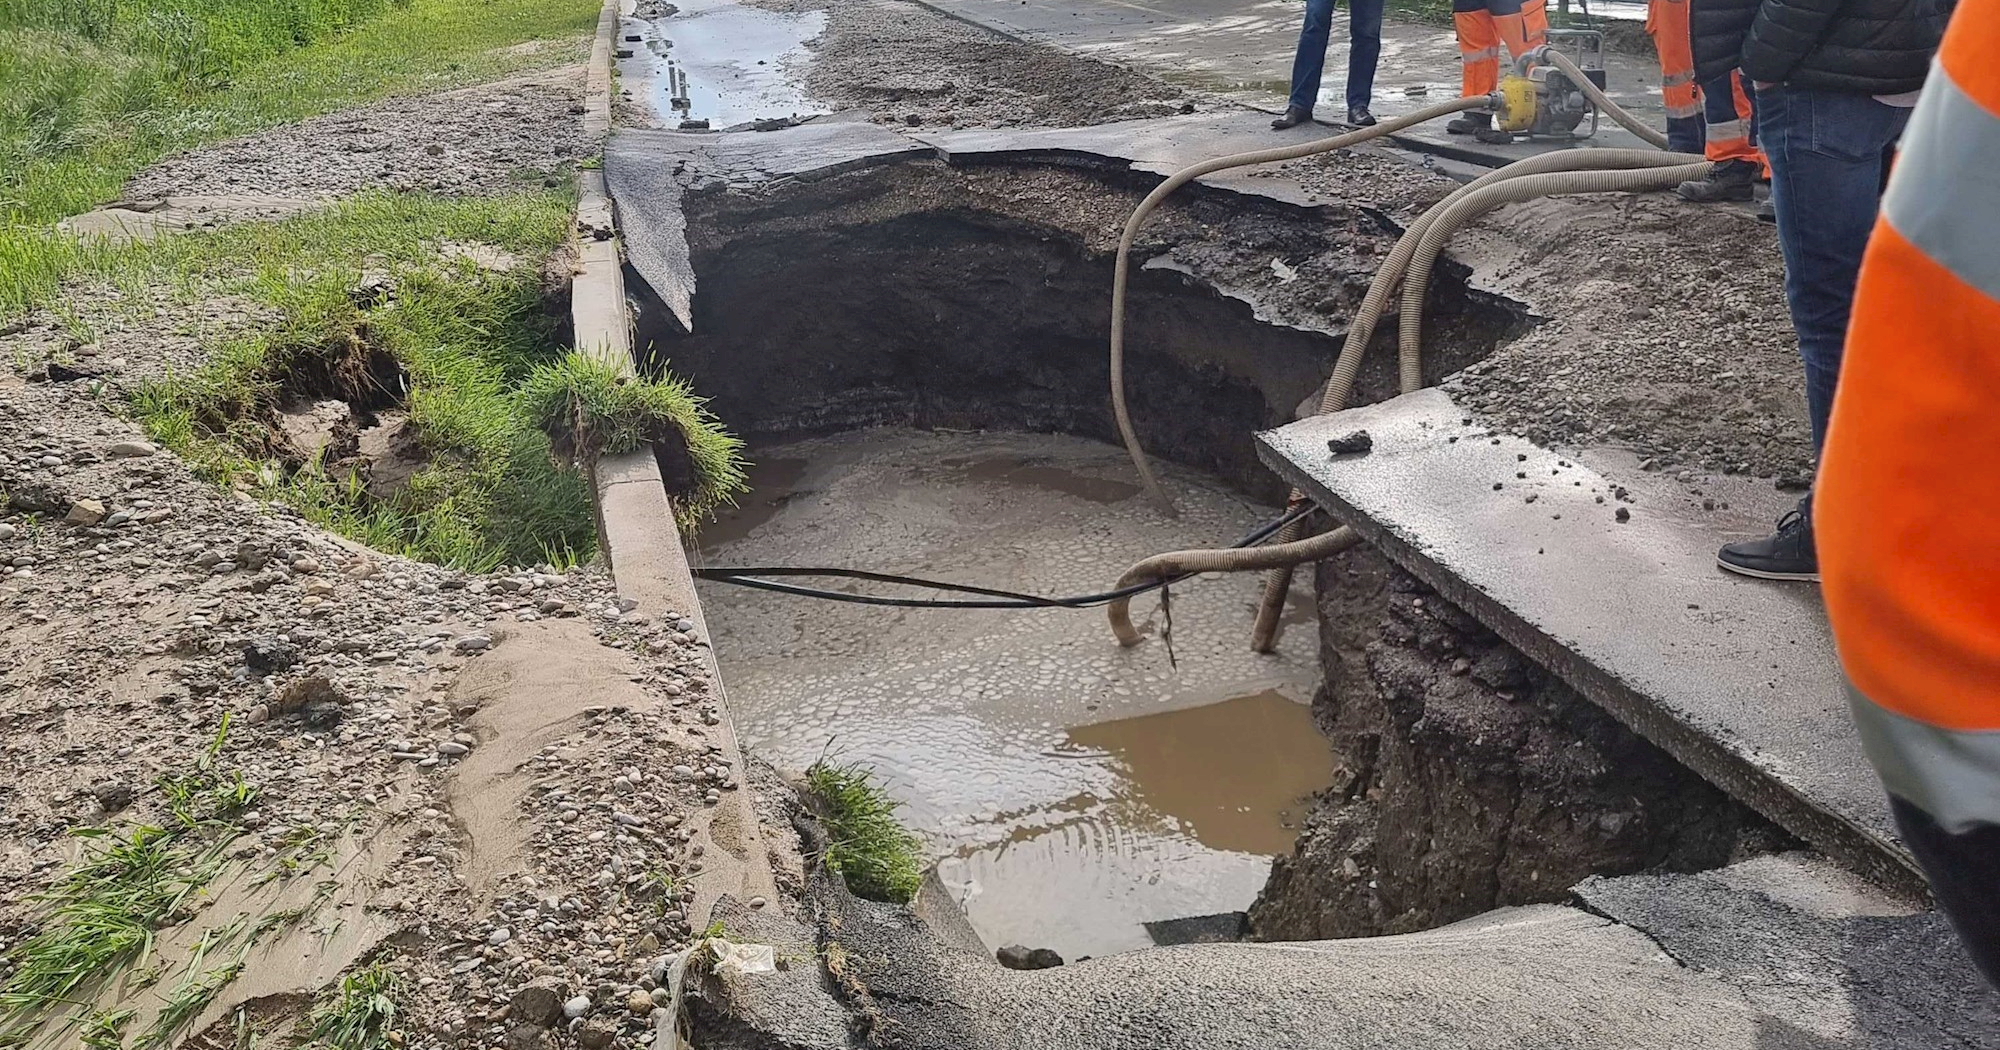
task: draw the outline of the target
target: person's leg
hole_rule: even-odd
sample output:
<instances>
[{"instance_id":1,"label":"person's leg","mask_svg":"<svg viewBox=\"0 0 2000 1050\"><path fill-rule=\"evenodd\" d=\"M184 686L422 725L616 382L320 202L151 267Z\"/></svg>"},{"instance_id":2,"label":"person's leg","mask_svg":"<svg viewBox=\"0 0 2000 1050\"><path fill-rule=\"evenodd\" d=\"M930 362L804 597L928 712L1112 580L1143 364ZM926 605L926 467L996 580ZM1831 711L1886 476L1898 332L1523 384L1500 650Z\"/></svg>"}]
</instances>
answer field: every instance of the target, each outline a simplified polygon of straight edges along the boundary
<instances>
[{"instance_id":1,"label":"person's leg","mask_svg":"<svg viewBox=\"0 0 2000 1050\"><path fill-rule=\"evenodd\" d=\"M1315 109L1322 78L1324 63L1329 42L1334 0L1306 0L1303 24L1295 57L1288 106L1309 114Z\"/></svg>"},{"instance_id":2,"label":"person's leg","mask_svg":"<svg viewBox=\"0 0 2000 1050\"><path fill-rule=\"evenodd\" d=\"M1524 0L1488 0L1488 6L1498 37L1510 58L1517 58L1528 51L1528 34L1526 18L1524 14Z\"/></svg>"},{"instance_id":3,"label":"person's leg","mask_svg":"<svg viewBox=\"0 0 2000 1050\"><path fill-rule=\"evenodd\" d=\"M1528 48L1537 48L1546 44L1549 25L1546 10L1546 0L1523 0L1522 11L1525 42Z\"/></svg>"},{"instance_id":4,"label":"person's leg","mask_svg":"<svg viewBox=\"0 0 2000 1050\"><path fill-rule=\"evenodd\" d=\"M1696 85L1689 16L1690 0L1649 0L1645 30L1652 38L1660 62L1662 94L1665 107L1668 148L1674 152L1702 153L1704 138L1701 89Z\"/></svg>"},{"instance_id":5,"label":"person's leg","mask_svg":"<svg viewBox=\"0 0 2000 1050\"><path fill-rule=\"evenodd\" d=\"M1945 831L1924 810L1892 796L1890 805L1903 840L1923 868L1939 908L1950 921L1971 958L1990 982L2000 987L2000 895L1995 892L2000 885L2000 827L1984 826L1957 835Z\"/></svg>"},{"instance_id":6,"label":"person's leg","mask_svg":"<svg viewBox=\"0 0 2000 1050\"><path fill-rule=\"evenodd\" d=\"M1700 83L1705 129L1704 156L1715 164L1704 178L1682 183L1677 191L1685 199L1701 203L1753 200L1755 182L1765 171L1761 152L1752 141L1752 107L1742 86L1740 72L1732 70L1727 76Z\"/></svg>"},{"instance_id":7,"label":"person's leg","mask_svg":"<svg viewBox=\"0 0 2000 1050\"><path fill-rule=\"evenodd\" d=\"M1489 95L1497 86L1500 39L1496 29L1492 12L1488 9L1486 0L1453 0L1453 22L1461 57L1461 97L1468 98Z\"/></svg>"},{"instance_id":8,"label":"person's leg","mask_svg":"<svg viewBox=\"0 0 2000 1050\"><path fill-rule=\"evenodd\" d=\"M1347 71L1345 104L1350 111L1358 107L1366 111L1372 104L1372 88L1379 60L1382 38L1384 0L1349 0L1351 37Z\"/></svg>"},{"instance_id":9,"label":"person's leg","mask_svg":"<svg viewBox=\"0 0 2000 1050\"><path fill-rule=\"evenodd\" d=\"M1760 137L1772 171L1772 199L1786 271L1785 291L1804 366L1808 409L1816 451L1823 442L1833 400L1855 284L1878 206L1883 152L1899 135L1909 112L1880 103L1866 95L1792 89L1779 86L1760 93L1757 104ZM1717 561L1726 570L1767 580L1817 580L1818 570L1809 499L1779 521L1776 531L1768 537L1724 545Z\"/></svg>"},{"instance_id":10,"label":"person's leg","mask_svg":"<svg viewBox=\"0 0 2000 1050\"><path fill-rule=\"evenodd\" d=\"M1786 270L1785 290L1805 369L1809 413L1816 450L1823 441L1835 389L1853 293L1862 257L1875 221L1884 173L1884 154L1899 136L1910 111L1881 103L1866 95L1779 88L1763 93L1760 127L1772 173L1772 196Z\"/></svg>"}]
</instances>

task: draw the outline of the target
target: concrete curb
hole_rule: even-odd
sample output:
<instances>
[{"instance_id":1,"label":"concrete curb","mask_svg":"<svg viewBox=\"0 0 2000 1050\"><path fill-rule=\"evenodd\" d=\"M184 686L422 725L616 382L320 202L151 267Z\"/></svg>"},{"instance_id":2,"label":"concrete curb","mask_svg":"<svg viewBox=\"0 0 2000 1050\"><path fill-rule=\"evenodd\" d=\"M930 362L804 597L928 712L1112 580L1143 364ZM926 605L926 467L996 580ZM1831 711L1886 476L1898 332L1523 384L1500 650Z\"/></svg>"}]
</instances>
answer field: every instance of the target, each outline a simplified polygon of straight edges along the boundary
<instances>
[{"instance_id":1,"label":"concrete curb","mask_svg":"<svg viewBox=\"0 0 2000 1050\"><path fill-rule=\"evenodd\" d=\"M632 452L595 463L590 480L596 497L600 543L619 595L649 617L673 612L695 621L719 722L707 730L740 784L694 824L695 842L702 846L703 869L688 880L697 893L688 907L688 923L697 932L706 926L718 900L725 895L746 902L755 897L775 897L775 882L746 779L746 767L703 615L677 527L675 514L650 444ZM615 218L602 171L580 172L577 222L578 271L572 285L571 313L576 349L628 375L635 374L632 339ZM613 100L612 58L621 0L605 0L587 74L586 130L595 135L609 134Z\"/></svg>"}]
</instances>

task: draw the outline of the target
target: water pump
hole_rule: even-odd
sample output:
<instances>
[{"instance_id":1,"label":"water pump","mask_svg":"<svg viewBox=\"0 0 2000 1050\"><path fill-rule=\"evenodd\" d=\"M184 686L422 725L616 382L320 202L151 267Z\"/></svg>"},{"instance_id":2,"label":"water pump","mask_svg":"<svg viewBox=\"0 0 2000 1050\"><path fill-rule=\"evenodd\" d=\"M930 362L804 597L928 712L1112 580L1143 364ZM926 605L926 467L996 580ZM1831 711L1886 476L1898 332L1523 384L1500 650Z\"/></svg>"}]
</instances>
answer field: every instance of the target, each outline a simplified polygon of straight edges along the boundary
<instances>
[{"instance_id":1,"label":"water pump","mask_svg":"<svg viewBox=\"0 0 2000 1050\"><path fill-rule=\"evenodd\" d=\"M1578 140L1594 136L1598 125L1598 109L1569 75L1548 62L1544 52L1562 53L1600 92L1606 86L1603 35L1595 30L1557 29L1548 31L1548 43L1517 58L1514 70L1504 77L1496 94L1500 105L1495 111L1495 128L1545 139Z\"/></svg>"}]
</instances>

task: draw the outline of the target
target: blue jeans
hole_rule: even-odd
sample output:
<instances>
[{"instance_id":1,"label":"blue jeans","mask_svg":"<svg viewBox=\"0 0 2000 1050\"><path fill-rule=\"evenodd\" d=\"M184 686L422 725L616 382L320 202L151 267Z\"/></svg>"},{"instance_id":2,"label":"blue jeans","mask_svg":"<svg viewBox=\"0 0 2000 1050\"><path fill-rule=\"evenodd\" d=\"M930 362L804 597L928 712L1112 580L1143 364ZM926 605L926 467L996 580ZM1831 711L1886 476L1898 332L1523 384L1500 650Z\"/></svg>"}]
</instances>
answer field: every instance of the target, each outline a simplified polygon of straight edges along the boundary
<instances>
[{"instance_id":1,"label":"blue jeans","mask_svg":"<svg viewBox=\"0 0 2000 1050\"><path fill-rule=\"evenodd\" d=\"M1349 108L1371 105L1373 83L1381 47L1384 0L1349 0L1351 41L1347 75L1345 103ZM1316 106L1330 35L1335 0L1306 0L1304 21L1293 68L1289 106L1310 113Z\"/></svg>"},{"instance_id":2,"label":"blue jeans","mask_svg":"<svg viewBox=\"0 0 2000 1050\"><path fill-rule=\"evenodd\" d=\"M1772 199L1786 271L1785 290L1805 369L1808 409L1816 448L1822 445L1832 406L1858 271L1875 220L1892 150L1911 111L1879 102L1868 95L1792 88L1780 85L1759 91L1756 108L1759 137L1772 171Z\"/></svg>"}]
</instances>

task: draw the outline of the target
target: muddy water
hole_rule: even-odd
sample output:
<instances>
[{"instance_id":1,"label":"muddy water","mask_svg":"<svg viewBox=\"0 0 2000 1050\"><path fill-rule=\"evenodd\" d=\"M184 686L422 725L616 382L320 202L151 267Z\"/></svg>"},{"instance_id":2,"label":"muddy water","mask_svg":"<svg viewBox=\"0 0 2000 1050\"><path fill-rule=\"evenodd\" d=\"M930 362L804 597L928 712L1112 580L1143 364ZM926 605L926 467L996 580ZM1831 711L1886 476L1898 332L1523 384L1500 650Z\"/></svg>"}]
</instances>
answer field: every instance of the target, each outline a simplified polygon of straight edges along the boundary
<instances>
[{"instance_id":1,"label":"muddy water","mask_svg":"<svg viewBox=\"0 0 2000 1050\"><path fill-rule=\"evenodd\" d=\"M1258 588L1253 575L1192 580L1173 593L1174 661L1156 637L1132 651L1116 647L1098 610L931 612L833 604L704 584L703 596L747 742L778 762L801 768L825 751L873 766L896 793L986 941L1052 947L1069 958L1153 944L1145 923L1242 910L1262 886L1272 855L1289 850L1302 799L1328 780L1332 761L1303 704L1318 673L1313 631L1293 628L1274 656L1250 654L1244 643ZM751 451L760 462L744 506L704 534L702 556L709 564L816 564L870 568L1053 594L1105 589L1129 563L1158 550L1227 543L1274 512L1192 477L1172 478L1183 516L1164 520L1139 493L1121 450L1073 438L878 430ZM1158 632L1157 599L1144 598L1133 609Z\"/></svg>"},{"instance_id":2,"label":"muddy water","mask_svg":"<svg viewBox=\"0 0 2000 1050\"><path fill-rule=\"evenodd\" d=\"M803 94L797 74L808 56L804 44L822 31L826 16L821 10L790 14L749 7L727 0L674 0L672 14L656 18L627 17L621 21L623 47L633 52L620 63L620 74L644 85L644 95L660 125L675 128L682 120L706 120L714 131L760 119L808 116L825 110Z\"/></svg>"}]
</instances>

